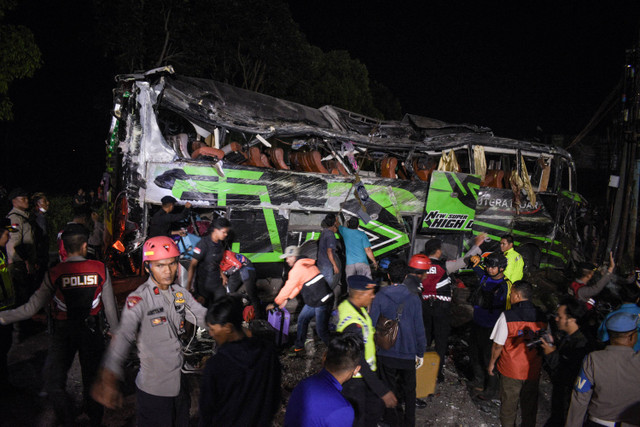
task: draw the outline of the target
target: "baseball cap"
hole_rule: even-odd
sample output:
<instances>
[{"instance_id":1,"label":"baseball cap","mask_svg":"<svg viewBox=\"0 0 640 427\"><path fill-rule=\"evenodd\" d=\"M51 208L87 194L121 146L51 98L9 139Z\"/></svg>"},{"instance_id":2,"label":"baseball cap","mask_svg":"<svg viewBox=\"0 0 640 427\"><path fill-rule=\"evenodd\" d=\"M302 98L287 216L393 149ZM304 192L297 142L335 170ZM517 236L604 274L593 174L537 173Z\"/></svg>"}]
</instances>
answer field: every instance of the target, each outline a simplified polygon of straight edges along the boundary
<instances>
[{"instance_id":1,"label":"baseball cap","mask_svg":"<svg viewBox=\"0 0 640 427\"><path fill-rule=\"evenodd\" d=\"M23 189L19 187L17 187L10 192L8 198L10 200L12 200L18 197L28 197L28 192L27 192Z\"/></svg>"},{"instance_id":2,"label":"baseball cap","mask_svg":"<svg viewBox=\"0 0 640 427\"><path fill-rule=\"evenodd\" d=\"M280 257L280 259L284 259L288 257L294 256L295 257L299 256L300 252L299 247L295 246L288 246Z\"/></svg>"},{"instance_id":3,"label":"baseball cap","mask_svg":"<svg viewBox=\"0 0 640 427\"><path fill-rule=\"evenodd\" d=\"M368 277L363 275L354 275L347 278L348 286L350 289L357 290L362 290L364 291L376 288L376 283Z\"/></svg>"},{"instance_id":4,"label":"baseball cap","mask_svg":"<svg viewBox=\"0 0 640 427\"><path fill-rule=\"evenodd\" d=\"M607 320L605 325L607 330L610 332L629 332L637 329L638 325L639 318L637 314L628 313L626 312L621 312L613 315Z\"/></svg>"},{"instance_id":5,"label":"baseball cap","mask_svg":"<svg viewBox=\"0 0 640 427\"><path fill-rule=\"evenodd\" d=\"M89 231L84 225L76 223L68 223L64 228L61 236L62 238L79 235L85 235L88 239Z\"/></svg>"},{"instance_id":6,"label":"baseball cap","mask_svg":"<svg viewBox=\"0 0 640 427\"><path fill-rule=\"evenodd\" d=\"M174 197L170 196L165 196L161 198L161 202L163 205L171 203L175 204L177 201Z\"/></svg>"}]
</instances>

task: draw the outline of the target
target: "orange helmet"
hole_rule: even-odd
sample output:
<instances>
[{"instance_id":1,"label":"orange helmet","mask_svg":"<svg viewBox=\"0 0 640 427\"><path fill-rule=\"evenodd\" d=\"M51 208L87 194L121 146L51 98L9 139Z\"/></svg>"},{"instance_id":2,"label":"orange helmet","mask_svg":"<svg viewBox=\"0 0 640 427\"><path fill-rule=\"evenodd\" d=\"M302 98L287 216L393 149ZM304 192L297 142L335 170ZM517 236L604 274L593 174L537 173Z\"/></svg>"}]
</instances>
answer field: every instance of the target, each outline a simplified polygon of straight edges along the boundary
<instances>
[{"instance_id":1,"label":"orange helmet","mask_svg":"<svg viewBox=\"0 0 640 427\"><path fill-rule=\"evenodd\" d=\"M409 262L408 266L412 268L417 270L421 270L425 271L429 269L431 265L430 260L427 255L421 254L417 254L412 256Z\"/></svg>"},{"instance_id":2,"label":"orange helmet","mask_svg":"<svg viewBox=\"0 0 640 427\"><path fill-rule=\"evenodd\" d=\"M165 236L157 236L149 239L143 244L143 262L150 261L154 261L177 257L181 255L178 248L174 241L170 238Z\"/></svg>"}]
</instances>

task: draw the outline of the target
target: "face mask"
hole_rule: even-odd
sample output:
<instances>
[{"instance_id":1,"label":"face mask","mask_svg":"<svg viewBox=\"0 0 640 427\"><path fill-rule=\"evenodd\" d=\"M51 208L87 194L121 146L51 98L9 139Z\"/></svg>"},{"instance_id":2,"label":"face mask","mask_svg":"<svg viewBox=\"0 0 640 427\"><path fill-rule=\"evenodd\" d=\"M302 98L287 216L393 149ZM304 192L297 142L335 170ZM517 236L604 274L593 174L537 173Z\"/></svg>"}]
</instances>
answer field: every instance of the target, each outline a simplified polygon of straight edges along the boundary
<instances>
[{"instance_id":1,"label":"face mask","mask_svg":"<svg viewBox=\"0 0 640 427\"><path fill-rule=\"evenodd\" d=\"M39 207L39 211L43 213L46 213L47 211L48 210L41 207Z\"/></svg>"}]
</instances>

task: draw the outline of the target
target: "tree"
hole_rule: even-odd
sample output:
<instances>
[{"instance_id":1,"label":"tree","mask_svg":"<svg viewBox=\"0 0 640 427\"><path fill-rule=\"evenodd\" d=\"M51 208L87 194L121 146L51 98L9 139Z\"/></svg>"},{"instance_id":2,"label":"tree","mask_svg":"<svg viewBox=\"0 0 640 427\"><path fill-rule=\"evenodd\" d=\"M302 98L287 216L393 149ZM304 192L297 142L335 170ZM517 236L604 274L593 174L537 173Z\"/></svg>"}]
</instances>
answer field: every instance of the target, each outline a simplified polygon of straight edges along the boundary
<instances>
[{"instance_id":1,"label":"tree","mask_svg":"<svg viewBox=\"0 0 640 427\"><path fill-rule=\"evenodd\" d=\"M41 65L41 53L37 46L32 32L26 27L19 25L14 25L0 22L0 120L6 121L13 119L12 104L8 94L10 85L14 80L33 76L35 72ZM13 9L16 5L16 0L0 0L0 21L4 20L7 11Z\"/></svg>"}]
</instances>

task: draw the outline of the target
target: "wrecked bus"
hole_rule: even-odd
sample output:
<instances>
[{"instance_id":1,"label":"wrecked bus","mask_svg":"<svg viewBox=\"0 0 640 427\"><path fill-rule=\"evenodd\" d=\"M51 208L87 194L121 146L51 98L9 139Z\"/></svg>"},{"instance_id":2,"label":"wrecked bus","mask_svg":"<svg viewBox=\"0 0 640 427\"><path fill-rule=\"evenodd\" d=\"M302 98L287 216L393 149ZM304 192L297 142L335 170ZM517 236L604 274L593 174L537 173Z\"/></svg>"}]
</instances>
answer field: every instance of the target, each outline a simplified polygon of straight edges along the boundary
<instances>
[{"instance_id":1,"label":"wrecked bus","mask_svg":"<svg viewBox=\"0 0 640 427\"><path fill-rule=\"evenodd\" d=\"M113 117L107 147L107 170L104 189L108 199L106 220L108 260L115 277L139 274L141 246L147 236L149 220L163 196L171 195L181 203L190 202L197 215L190 232L203 232L203 224L220 215L230 219L233 229L229 249L245 254L254 263L259 277L282 277L283 265L279 257L287 245L298 245L318 239L322 217L330 212L360 217L360 228L368 235L376 257L407 256L422 251L427 238L443 238L445 254L453 258L465 252L467 238L482 231L490 235L486 247L491 251L502 234L511 233L530 268L563 268L571 259L571 251L577 240L575 217L580 198L575 192L575 168L570 155L563 149L493 136L489 129L470 125L459 125L408 114L400 121L381 121L330 106L317 109L205 79L176 75L170 66L140 74L117 76L114 97Z\"/></svg>"}]
</instances>

